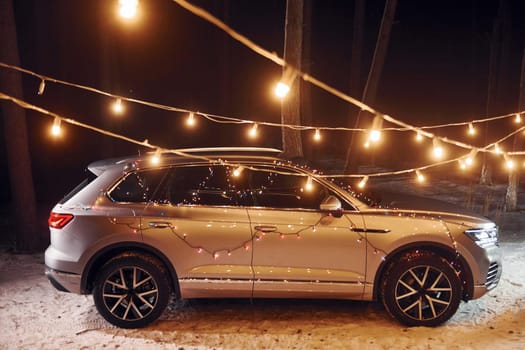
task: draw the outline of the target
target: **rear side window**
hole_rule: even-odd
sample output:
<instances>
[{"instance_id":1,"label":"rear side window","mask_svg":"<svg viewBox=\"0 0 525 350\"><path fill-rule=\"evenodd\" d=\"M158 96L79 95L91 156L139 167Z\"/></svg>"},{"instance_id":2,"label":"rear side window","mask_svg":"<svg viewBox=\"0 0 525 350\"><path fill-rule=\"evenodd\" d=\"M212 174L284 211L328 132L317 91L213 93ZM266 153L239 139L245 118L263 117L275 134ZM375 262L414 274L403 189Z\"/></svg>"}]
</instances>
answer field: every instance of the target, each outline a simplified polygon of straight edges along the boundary
<instances>
[{"instance_id":1,"label":"rear side window","mask_svg":"<svg viewBox=\"0 0 525 350\"><path fill-rule=\"evenodd\" d=\"M95 179L97 178L97 176L91 172L87 170L86 171L86 172L88 176L79 184L72 190L63 197L59 202L59 204L63 204L66 202L83 189L90 183Z\"/></svg>"},{"instance_id":2,"label":"rear side window","mask_svg":"<svg viewBox=\"0 0 525 350\"><path fill-rule=\"evenodd\" d=\"M165 169L155 169L151 170L134 172L127 174L121 182L120 182L110 191L109 196L113 201L120 202L142 203L150 201L153 197L156 191L166 174L167 170Z\"/></svg>"}]
</instances>

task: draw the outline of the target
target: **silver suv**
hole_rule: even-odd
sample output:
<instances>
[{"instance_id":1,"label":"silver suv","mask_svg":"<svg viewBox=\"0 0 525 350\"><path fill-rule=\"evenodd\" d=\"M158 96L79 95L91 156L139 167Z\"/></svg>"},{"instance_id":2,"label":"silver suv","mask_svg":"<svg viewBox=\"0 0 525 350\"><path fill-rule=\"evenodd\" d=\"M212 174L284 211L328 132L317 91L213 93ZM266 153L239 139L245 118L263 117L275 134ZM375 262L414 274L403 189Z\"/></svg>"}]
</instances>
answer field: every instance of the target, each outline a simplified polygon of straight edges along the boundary
<instances>
[{"instance_id":1,"label":"silver suv","mask_svg":"<svg viewBox=\"0 0 525 350\"><path fill-rule=\"evenodd\" d=\"M408 326L437 326L453 316L462 300L477 299L497 285L502 271L497 226L492 222L480 216L424 210L388 209L370 206L339 180L331 180L305 168L277 158L271 149L186 149L183 155L163 155L159 164L151 164L151 155L96 162L90 165L88 178L62 199L53 209L49 218L51 244L45 253L46 273L53 285L59 290L83 294L92 293L97 310L109 323L126 328L143 327L160 317L172 294L177 298L330 298L381 301L392 316Z\"/></svg>"}]
</instances>

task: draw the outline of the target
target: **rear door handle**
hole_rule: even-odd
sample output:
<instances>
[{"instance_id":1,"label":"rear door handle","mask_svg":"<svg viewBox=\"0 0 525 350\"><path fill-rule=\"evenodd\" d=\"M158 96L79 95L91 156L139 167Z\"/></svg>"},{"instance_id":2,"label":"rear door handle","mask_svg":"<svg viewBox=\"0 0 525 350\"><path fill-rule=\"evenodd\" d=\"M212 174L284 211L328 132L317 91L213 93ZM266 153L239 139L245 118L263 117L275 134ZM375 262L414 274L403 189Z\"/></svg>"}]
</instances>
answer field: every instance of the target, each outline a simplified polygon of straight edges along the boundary
<instances>
[{"instance_id":1,"label":"rear door handle","mask_svg":"<svg viewBox=\"0 0 525 350\"><path fill-rule=\"evenodd\" d=\"M262 232L265 233L269 233L277 231L277 227L276 226L260 225L261 226L256 226L254 227L256 231Z\"/></svg>"},{"instance_id":2,"label":"rear door handle","mask_svg":"<svg viewBox=\"0 0 525 350\"><path fill-rule=\"evenodd\" d=\"M169 222L149 222L148 225L149 227L156 228L167 228L171 226Z\"/></svg>"}]
</instances>

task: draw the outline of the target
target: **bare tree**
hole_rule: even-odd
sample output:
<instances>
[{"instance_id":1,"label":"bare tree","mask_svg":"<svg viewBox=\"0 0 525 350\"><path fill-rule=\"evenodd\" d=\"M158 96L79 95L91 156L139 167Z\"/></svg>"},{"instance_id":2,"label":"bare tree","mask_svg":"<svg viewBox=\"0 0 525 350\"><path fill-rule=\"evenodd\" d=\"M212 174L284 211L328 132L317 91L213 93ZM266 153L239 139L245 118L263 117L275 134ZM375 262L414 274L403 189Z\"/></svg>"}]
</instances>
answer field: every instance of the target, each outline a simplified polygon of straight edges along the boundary
<instances>
[{"instance_id":1,"label":"bare tree","mask_svg":"<svg viewBox=\"0 0 525 350\"><path fill-rule=\"evenodd\" d=\"M389 43L391 30L395 15L397 4L397 0L386 0L383 16L369 73L362 97L362 101L369 105L375 104L379 83L383 68ZM350 139L346 157L345 171L349 171L355 167L354 154L353 156L354 133L353 131ZM366 112L360 111L357 116L354 127L359 127L361 116Z\"/></svg>"},{"instance_id":2,"label":"bare tree","mask_svg":"<svg viewBox=\"0 0 525 350\"><path fill-rule=\"evenodd\" d=\"M304 0L287 0L286 11L285 36L284 55L284 60L295 69L300 69L302 60L303 22L303 18ZM288 96L282 101L281 114L281 118L282 124L293 125L301 125L301 108L300 83L299 79L294 79ZM282 134L283 156L290 158L299 157L303 157L302 140L300 131L287 128L282 128ZM283 75L287 67L284 67Z\"/></svg>"},{"instance_id":3,"label":"bare tree","mask_svg":"<svg viewBox=\"0 0 525 350\"><path fill-rule=\"evenodd\" d=\"M36 205L28 141L25 110L9 102L2 102L2 108L7 156L11 188L12 208L17 228L16 245L16 251L36 251L42 243L37 232ZM17 40L17 35L12 4L12 0L0 0L0 38L2 38L2 45L0 45L0 61L19 66L20 62ZM23 93L20 73L3 69L0 73L0 90L17 98L22 98Z\"/></svg>"}]
</instances>

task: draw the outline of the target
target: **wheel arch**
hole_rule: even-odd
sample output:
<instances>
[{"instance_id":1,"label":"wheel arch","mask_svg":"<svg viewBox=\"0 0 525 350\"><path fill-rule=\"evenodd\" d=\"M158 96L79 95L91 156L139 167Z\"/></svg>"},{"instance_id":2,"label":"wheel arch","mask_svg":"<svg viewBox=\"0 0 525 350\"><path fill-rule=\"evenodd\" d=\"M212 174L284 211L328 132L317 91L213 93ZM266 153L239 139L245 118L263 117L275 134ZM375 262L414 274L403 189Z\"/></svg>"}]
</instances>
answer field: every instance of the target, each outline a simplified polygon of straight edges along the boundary
<instances>
[{"instance_id":1,"label":"wheel arch","mask_svg":"<svg viewBox=\"0 0 525 350\"><path fill-rule=\"evenodd\" d=\"M167 257L162 252L155 248L139 242L121 242L106 247L98 252L90 258L83 271L81 281L81 291L86 294L90 294L93 288L93 283L95 279L96 272L109 260L115 256L122 253L128 252L143 253L159 260L164 266L167 269L172 289L178 299L180 297L180 290L177 273Z\"/></svg>"},{"instance_id":2,"label":"wheel arch","mask_svg":"<svg viewBox=\"0 0 525 350\"><path fill-rule=\"evenodd\" d=\"M405 255L410 253L419 252L424 253L424 252L441 256L447 259L453 268L457 271L462 283L463 290L462 299L466 301L471 299L474 291L474 285L472 272L466 260L456 251L450 247L436 242L416 242L399 247L387 255L379 267L375 275L373 296L375 300L381 300L381 285L383 278L389 269L391 267Z\"/></svg>"}]
</instances>

